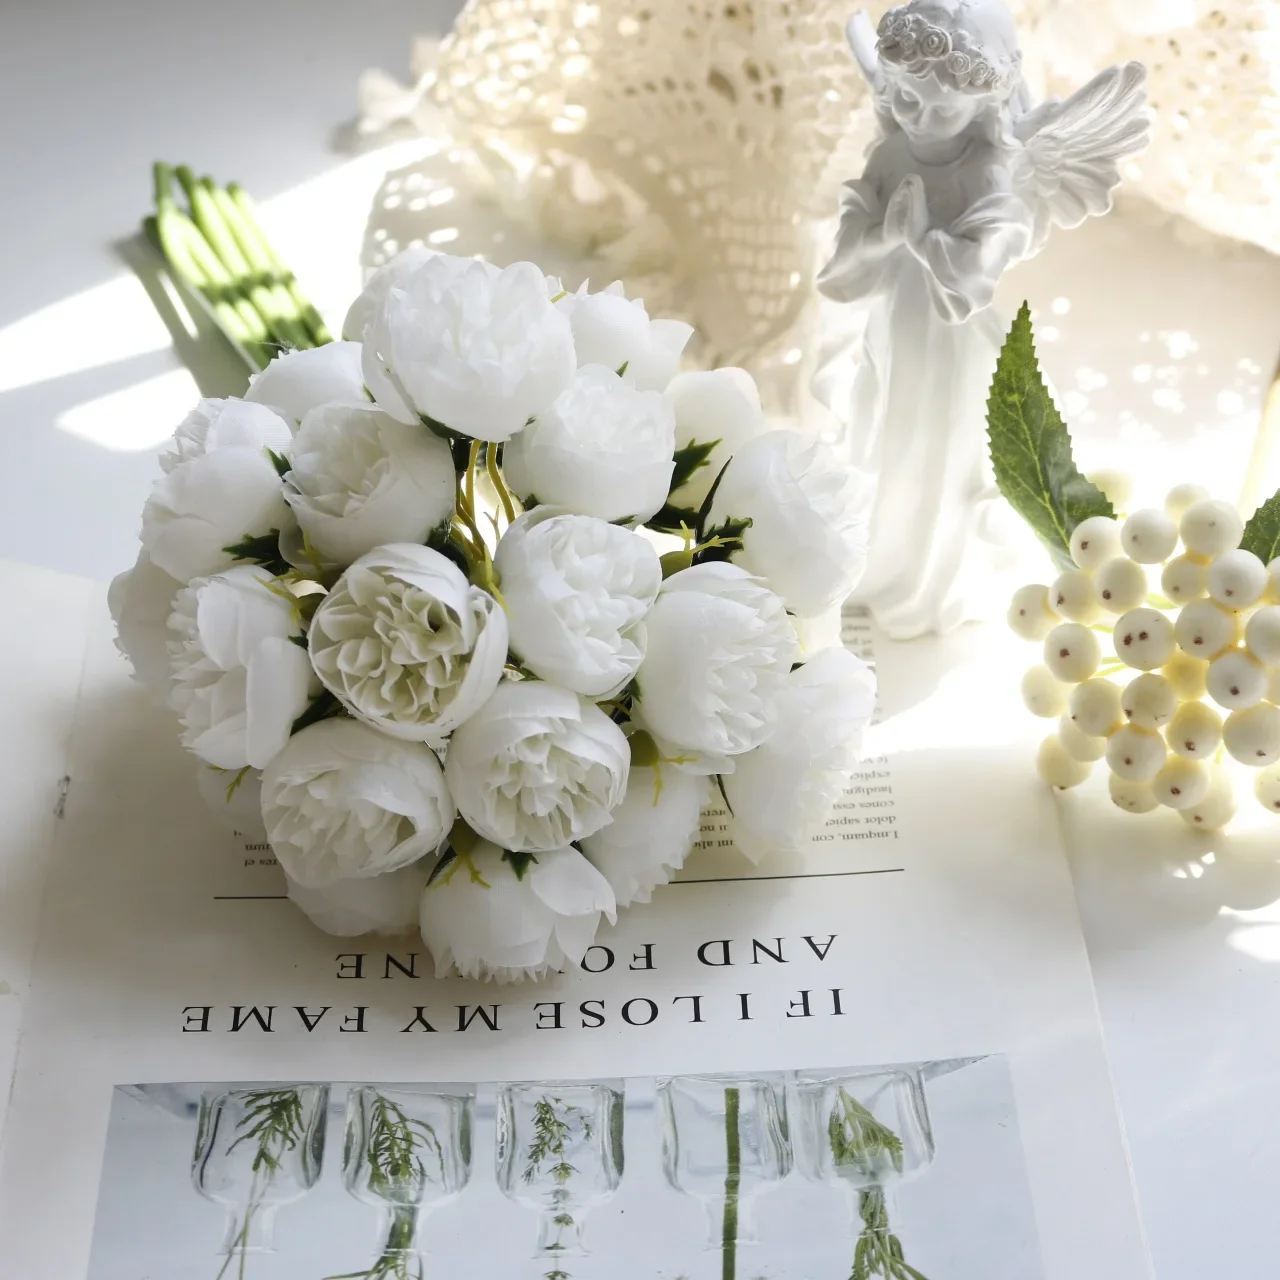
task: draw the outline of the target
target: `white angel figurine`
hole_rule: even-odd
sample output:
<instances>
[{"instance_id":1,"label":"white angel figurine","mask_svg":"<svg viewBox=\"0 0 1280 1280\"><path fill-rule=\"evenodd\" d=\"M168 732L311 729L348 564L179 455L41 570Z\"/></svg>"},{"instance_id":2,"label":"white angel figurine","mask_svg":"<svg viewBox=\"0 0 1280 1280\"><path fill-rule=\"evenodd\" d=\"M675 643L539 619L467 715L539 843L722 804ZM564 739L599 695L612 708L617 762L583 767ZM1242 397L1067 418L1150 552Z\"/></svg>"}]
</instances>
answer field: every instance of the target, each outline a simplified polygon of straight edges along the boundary
<instances>
[{"instance_id":1,"label":"white angel figurine","mask_svg":"<svg viewBox=\"0 0 1280 1280\"><path fill-rule=\"evenodd\" d=\"M1109 209L1123 161L1143 148L1148 137L1143 68L1138 62L1105 70L1068 99L1032 107L1021 73L1016 28L1003 0L911 0L888 11L875 32L863 13L848 24L850 45L875 94L882 135L870 152L863 176L845 184L835 251L817 279L824 296L865 310L865 328L849 406L831 406L844 418L852 461L877 481L867 572L854 598L869 606L880 627L896 639L947 631L979 613L974 599L991 559L974 545L990 539L995 491L986 448L984 407L1006 325L989 307L1004 270L1041 250L1053 226L1072 227Z\"/></svg>"}]
</instances>

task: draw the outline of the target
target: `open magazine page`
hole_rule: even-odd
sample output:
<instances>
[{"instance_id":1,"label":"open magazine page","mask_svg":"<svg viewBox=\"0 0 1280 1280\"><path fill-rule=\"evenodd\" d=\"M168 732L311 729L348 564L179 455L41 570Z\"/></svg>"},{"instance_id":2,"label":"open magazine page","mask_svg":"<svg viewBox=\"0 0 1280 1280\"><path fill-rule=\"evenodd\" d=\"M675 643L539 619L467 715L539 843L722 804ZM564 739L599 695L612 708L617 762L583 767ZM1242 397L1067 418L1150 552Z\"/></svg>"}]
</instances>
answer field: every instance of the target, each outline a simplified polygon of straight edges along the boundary
<instances>
[{"instance_id":1,"label":"open magazine page","mask_svg":"<svg viewBox=\"0 0 1280 1280\"><path fill-rule=\"evenodd\" d=\"M870 756L808 858L752 868L732 852L715 814L681 880L604 931L578 971L516 987L435 980L420 943L322 936L285 899L269 850L223 836L197 798L193 760L177 748L168 718L147 706L112 649L106 617L90 642L71 794L52 871L0 1182L0 1243L6 1273L30 1280L318 1280L325 1276L683 1280L1134 1280L1149 1273L1074 903L1052 809L1027 754L980 732L983 682L966 667L971 644L878 645L884 719L868 739ZM993 744L958 751L930 725L928 709L943 692L960 697L953 737ZM866 624L850 619L848 640L866 648Z\"/></svg>"},{"instance_id":2,"label":"open magazine page","mask_svg":"<svg viewBox=\"0 0 1280 1280\"><path fill-rule=\"evenodd\" d=\"M0 559L0 590L4 624L0 629L0 801L0 1005L0 1130L2 1134L29 981L40 899L52 838L69 789L68 766L71 730L83 662L87 622L92 608L100 604L96 588L86 580Z\"/></svg>"}]
</instances>

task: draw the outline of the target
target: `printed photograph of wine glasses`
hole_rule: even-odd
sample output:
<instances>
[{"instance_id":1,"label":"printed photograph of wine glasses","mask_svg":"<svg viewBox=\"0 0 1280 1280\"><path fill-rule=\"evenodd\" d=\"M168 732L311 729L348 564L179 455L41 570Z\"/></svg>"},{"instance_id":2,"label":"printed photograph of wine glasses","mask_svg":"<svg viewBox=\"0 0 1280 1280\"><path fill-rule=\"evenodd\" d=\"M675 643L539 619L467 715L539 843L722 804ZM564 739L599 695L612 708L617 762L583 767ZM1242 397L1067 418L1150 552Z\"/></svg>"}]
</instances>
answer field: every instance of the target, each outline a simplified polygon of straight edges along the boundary
<instances>
[{"instance_id":1,"label":"printed photograph of wine glasses","mask_svg":"<svg viewBox=\"0 0 1280 1280\"><path fill-rule=\"evenodd\" d=\"M244 1082L121 1086L116 1090L107 1137L88 1280L647 1280L1043 1280L1008 1062L995 1057L784 1072L483 1083Z\"/></svg>"}]
</instances>

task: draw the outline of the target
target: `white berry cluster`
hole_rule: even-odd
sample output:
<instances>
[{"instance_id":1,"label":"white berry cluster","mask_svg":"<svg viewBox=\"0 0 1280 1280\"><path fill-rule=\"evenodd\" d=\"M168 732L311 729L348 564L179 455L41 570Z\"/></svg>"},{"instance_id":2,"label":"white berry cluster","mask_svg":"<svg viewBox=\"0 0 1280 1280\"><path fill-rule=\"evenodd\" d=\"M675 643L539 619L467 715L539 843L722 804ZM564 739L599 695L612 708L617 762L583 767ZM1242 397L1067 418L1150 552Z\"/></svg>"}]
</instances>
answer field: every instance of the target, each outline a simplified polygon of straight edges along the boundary
<instances>
[{"instance_id":1,"label":"white berry cluster","mask_svg":"<svg viewBox=\"0 0 1280 1280\"><path fill-rule=\"evenodd\" d=\"M1064 789L1081 784L1099 759L1108 762L1111 799L1122 809L1139 814L1167 805L1195 829L1219 830L1236 814L1236 800L1228 758L1256 770L1254 792L1265 809L1280 814L1280 558L1268 564L1239 545L1246 525L1232 504L1214 500L1198 485L1182 485L1169 492L1163 509L1136 510L1124 520L1095 516L1074 529L1070 549L1075 566L1048 585L1029 585L1016 592L1007 617L1017 635L1043 644L1043 663L1028 671L1021 686L1025 703L1035 715L1059 720L1058 731L1039 748L1038 769L1045 782Z\"/></svg>"}]
</instances>

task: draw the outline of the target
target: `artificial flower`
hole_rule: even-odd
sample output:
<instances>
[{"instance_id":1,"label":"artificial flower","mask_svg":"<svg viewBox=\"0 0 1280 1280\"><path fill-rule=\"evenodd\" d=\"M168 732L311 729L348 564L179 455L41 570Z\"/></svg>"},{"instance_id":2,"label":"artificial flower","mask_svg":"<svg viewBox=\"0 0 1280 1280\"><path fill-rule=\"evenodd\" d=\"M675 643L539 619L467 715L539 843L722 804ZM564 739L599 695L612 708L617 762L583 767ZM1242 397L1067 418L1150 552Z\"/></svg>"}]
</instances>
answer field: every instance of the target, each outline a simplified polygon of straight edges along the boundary
<instances>
[{"instance_id":1,"label":"artificial flower","mask_svg":"<svg viewBox=\"0 0 1280 1280\"><path fill-rule=\"evenodd\" d=\"M218 449L237 447L283 451L291 444L292 432L287 422L271 407L236 398L204 398L179 424L172 439L159 458L161 469L167 474L184 463Z\"/></svg>"},{"instance_id":2,"label":"artificial flower","mask_svg":"<svg viewBox=\"0 0 1280 1280\"><path fill-rule=\"evenodd\" d=\"M156 566L145 551L141 551L133 567L116 576L108 589L108 607L116 627L116 647L130 662L137 680L161 701L165 701L171 676L167 624L175 596L183 584Z\"/></svg>"},{"instance_id":3,"label":"artificial flower","mask_svg":"<svg viewBox=\"0 0 1280 1280\"><path fill-rule=\"evenodd\" d=\"M312 348L282 352L252 379L244 400L269 406L295 430L309 411L321 405L334 402L367 403L362 366L362 348L359 342L339 341Z\"/></svg>"},{"instance_id":4,"label":"artificial flower","mask_svg":"<svg viewBox=\"0 0 1280 1280\"><path fill-rule=\"evenodd\" d=\"M420 543L453 514L455 487L453 460L448 445L419 426L403 424L370 404L329 403L307 411L292 448L290 470L286 476L285 497L313 550L325 564L345 566L379 546L391 543Z\"/></svg>"},{"instance_id":5,"label":"artificial flower","mask_svg":"<svg viewBox=\"0 0 1280 1280\"><path fill-rule=\"evenodd\" d=\"M508 850L542 852L559 849L592 834L605 825L625 794L630 755L627 740L619 727L598 707L575 693L541 680L503 681L486 704L453 733L446 760L446 776L460 812L474 831Z\"/></svg>"},{"instance_id":6,"label":"artificial flower","mask_svg":"<svg viewBox=\"0 0 1280 1280\"><path fill-rule=\"evenodd\" d=\"M494 556L508 619L511 649L523 666L541 678L592 698L618 691L636 672L644 652L643 616L652 605L662 581L660 562L652 545L635 533L597 518L563 513L556 508L539 507L521 516L505 531Z\"/></svg>"},{"instance_id":7,"label":"artificial flower","mask_svg":"<svg viewBox=\"0 0 1280 1280\"><path fill-rule=\"evenodd\" d=\"M421 895L426 885L431 865L429 858L394 871L372 876L342 879L321 887L306 886L286 875L286 886L289 899L319 928L332 936L351 937L372 934L399 938L417 929Z\"/></svg>"},{"instance_id":8,"label":"artificial flower","mask_svg":"<svg viewBox=\"0 0 1280 1280\"><path fill-rule=\"evenodd\" d=\"M691 371L677 374L666 388L666 396L675 414L677 451L699 446L708 450L706 458L671 495L673 505L698 511L715 480L731 456L747 441L769 430L756 383L749 373L739 368L725 367L707 371Z\"/></svg>"},{"instance_id":9,"label":"artificial flower","mask_svg":"<svg viewBox=\"0 0 1280 1280\"><path fill-rule=\"evenodd\" d=\"M344 717L318 721L294 735L263 771L261 794L263 818L273 850L289 877L304 887L323 888L348 879L380 875L400 869L438 850L455 821L455 810L436 755L423 744L402 742Z\"/></svg>"},{"instance_id":10,"label":"artificial flower","mask_svg":"<svg viewBox=\"0 0 1280 1280\"><path fill-rule=\"evenodd\" d=\"M469 583L457 567L443 555L425 546L402 543L383 546L354 561L317 608L309 632L310 658L321 681L356 716L396 738L439 744L487 700L501 677L507 657L508 637L506 616L490 593Z\"/></svg>"}]
</instances>

